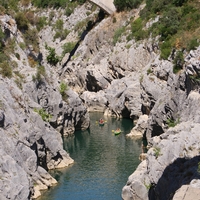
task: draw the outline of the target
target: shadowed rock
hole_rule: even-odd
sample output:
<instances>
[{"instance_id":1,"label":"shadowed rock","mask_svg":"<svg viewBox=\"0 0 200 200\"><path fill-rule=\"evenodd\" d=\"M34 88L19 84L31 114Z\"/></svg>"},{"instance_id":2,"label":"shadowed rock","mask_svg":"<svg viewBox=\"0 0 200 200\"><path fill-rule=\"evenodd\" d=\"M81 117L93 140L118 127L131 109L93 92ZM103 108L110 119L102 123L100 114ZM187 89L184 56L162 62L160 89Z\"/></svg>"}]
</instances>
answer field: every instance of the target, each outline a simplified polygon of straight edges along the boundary
<instances>
[{"instance_id":1,"label":"shadowed rock","mask_svg":"<svg viewBox=\"0 0 200 200\"><path fill-rule=\"evenodd\" d=\"M0 110L0 127L4 127L4 123L5 117L3 111Z\"/></svg>"}]
</instances>

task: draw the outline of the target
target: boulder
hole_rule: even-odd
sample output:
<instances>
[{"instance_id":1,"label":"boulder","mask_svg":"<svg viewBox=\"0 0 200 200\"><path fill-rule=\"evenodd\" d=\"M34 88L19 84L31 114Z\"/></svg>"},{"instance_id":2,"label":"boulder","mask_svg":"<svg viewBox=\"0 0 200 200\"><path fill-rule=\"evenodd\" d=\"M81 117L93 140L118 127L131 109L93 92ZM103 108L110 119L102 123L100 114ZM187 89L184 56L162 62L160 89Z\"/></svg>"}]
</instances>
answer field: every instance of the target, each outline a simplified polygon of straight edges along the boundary
<instances>
[{"instance_id":1,"label":"boulder","mask_svg":"<svg viewBox=\"0 0 200 200\"><path fill-rule=\"evenodd\" d=\"M135 138L133 139L142 138L144 137L144 131L146 130L147 126L148 115L141 115L138 120L136 124L129 134L126 135L126 137Z\"/></svg>"}]
</instances>

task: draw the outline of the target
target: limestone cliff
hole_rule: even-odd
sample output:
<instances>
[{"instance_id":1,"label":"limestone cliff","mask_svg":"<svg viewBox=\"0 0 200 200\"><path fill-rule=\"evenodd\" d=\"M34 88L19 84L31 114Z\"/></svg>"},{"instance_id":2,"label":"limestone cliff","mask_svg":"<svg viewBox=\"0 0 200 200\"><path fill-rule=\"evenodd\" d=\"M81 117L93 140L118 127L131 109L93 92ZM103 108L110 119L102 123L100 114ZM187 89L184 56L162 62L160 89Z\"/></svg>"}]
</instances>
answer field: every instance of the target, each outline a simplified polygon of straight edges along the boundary
<instances>
[{"instance_id":1,"label":"limestone cliff","mask_svg":"<svg viewBox=\"0 0 200 200\"><path fill-rule=\"evenodd\" d=\"M35 198L40 195L40 190L47 189L58 182L47 172L51 169L66 167L74 162L67 152L63 148L62 136L72 135L75 130L86 130L89 126L89 115L86 108L83 104L77 93L68 88L66 83L59 77L58 72L55 66L53 67L39 56L46 56L46 52L42 52L42 48L38 51L32 45L27 46L25 37L18 28L15 20L10 16L5 14L0 16L0 27L5 36L2 40L3 50L1 53L1 60L4 55L6 60L1 63L0 88L0 133L1 137L0 146L0 155L1 159L0 164L0 199L16 199L23 200ZM35 35L35 40L42 44ZM11 41L13 45L12 51L10 49Z\"/></svg>"},{"instance_id":2,"label":"limestone cliff","mask_svg":"<svg viewBox=\"0 0 200 200\"><path fill-rule=\"evenodd\" d=\"M141 83L142 89L142 106L144 109L144 114L148 114L148 118L143 125L145 128L140 130L148 142L148 150L144 159L135 172L130 176L126 185L123 189L122 194L123 199L127 200L134 199L172 199L176 200L183 199L187 200L192 199L199 199L198 193L199 187L199 148L200 146L199 139L199 82L197 76L199 69L199 48L185 55L185 64L183 70L176 74L172 71L173 64L168 61L156 61L150 65L151 69L151 73L145 75ZM134 138L135 130L129 135Z\"/></svg>"},{"instance_id":3,"label":"limestone cliff","mask_svg":"<svg viewBox=\"0 0 200 200\"><path fill-rule=\"evenodd\" d=\"M0 66L0 133L1 137L0 146L0 199L17 199L24 200L34 198L40 195L40 190L46 189L57 182L49 174L47 170L67 166L74 162L63 148L61 136L73 135L75 130L86 130L89 126L89 112L98 111L111 116L132 118L136 125L128 136L133 137L144 137L148 142L148 152L143 155L143 160L136 170L129 178L122 191L123 200L140 199L172 199L177 200L191 194L197 199L199 184L199 106L199 48L194 51L184 53L185 62L183 67L176 75L173 71L173 57L166 60L160 59L160 53L157 39L146 39L137 42L133 39L126 38L131 28L130 22L138 18L140 10L144 8L143 4L137 9L108 16L98 8L88 2L78 7L68 17L63 9L50 9L38 10L31 6L19 8L23 11L27 9L26 16L39 16L41 20L46 19L46 23L35 32L36 24L30 24L28 35L24 34L24 30L20 29L12 15L2 14L0 18L0 26L5 36L0 42L9 58L7 62L2 62ZM0 55L1 62L5 58ZM147 26L151 26L152 21Z\"/></svg>"}]
</instances>

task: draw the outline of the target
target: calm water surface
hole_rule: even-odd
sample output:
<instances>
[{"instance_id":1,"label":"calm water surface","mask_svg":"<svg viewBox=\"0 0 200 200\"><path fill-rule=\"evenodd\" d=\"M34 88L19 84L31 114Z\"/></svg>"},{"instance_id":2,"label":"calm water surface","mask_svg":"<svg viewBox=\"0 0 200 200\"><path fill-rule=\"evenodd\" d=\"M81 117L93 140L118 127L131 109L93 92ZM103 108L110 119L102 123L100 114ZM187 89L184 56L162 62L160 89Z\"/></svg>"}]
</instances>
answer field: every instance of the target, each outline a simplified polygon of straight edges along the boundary
<instances>
[{"instance_id":1,"label":"calm water surface","mask_svg":"<svg viewBox=\"0 0 200 200\"><path fill-rule=\"evenodd\" d=\"M123 187L126 183L129 175L131 175L138 165L139 161L138 157L141 152L141 147L142 141L140 140L134 141L125 137L125 135L129 133L133 126L132 121L127 119L122 119L118 120L114 118L107 118L103 117L102 113L90 113L91 124L89 130L85 131L77 131L74 137L64 139L64 147L73 159L74 159L75 163L65 169L51 171L52 176L58 181L57 185L49 190L44 192L42 197L38 200L121 200L121 192ZM107 122L103 127L100 127L97 122L100 118L104 118ZM112 131L119 127L123 132L117 136L113 135Z\"/></svg>"}]
</instances>

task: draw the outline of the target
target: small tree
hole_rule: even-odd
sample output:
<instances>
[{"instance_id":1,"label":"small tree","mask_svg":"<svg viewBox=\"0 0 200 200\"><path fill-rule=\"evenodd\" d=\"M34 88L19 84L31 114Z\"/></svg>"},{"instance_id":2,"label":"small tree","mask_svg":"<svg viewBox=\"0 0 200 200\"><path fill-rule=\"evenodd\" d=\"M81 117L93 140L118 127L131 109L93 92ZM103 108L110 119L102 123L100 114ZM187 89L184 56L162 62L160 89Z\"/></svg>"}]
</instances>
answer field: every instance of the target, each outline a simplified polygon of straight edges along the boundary
<instances>
[{"instance_id":1,"label":"small tree","mask_svg":"<svg viewBox=\"0 0 200 200\"><path fill-rule=\"evenodd\" d=\"M46 49L48 50L47 61L48 63L52 65L56 65L59 61L60 60L58 56L56 55L55 48L48 47L46 44Z\"/></svg>"},{"instance_id":2,"label":"small tree","mask_svg":"<svg viewBox=\"0 0 200 200\"><path fill-rule=\"evenodd\" d=\"M20 12L16 14L15 18L18 28L20 31L24 31L28 30L28 22L29 24L28 20L24 14L25 13Z\"/></svg>"},{"instance_id":3,"label":"small tree","mask_svg":"<svg viewBox=\"0 0 200 200\"><path fill-rule=\"evenodd\" d=\"M66 95L67 88L67 84L63 82L61 82L60 87L60 94L61 94L64 101L68 100L67 99L67 93Z\"/></svg>"},{"instance_id":4,"label":"small tree","mask_svg":"<svg viewBox=\"0 0 200 200\"><path fill-rule=\"evenodd\" d=\"M5 35L1 28L0 29L0 52L3 48L4 44Z\"/></svg>"},{"instance_id":5,"label":"small tree","mask_svg":"<svg viewBox=\"0 0 200 200\"><path fill-rule=\"evenodd\" d=\"M114 0L114 4L118 11L121 11L130 9L137 8L140 4L142 1L143 0Z\"/></svg>"},{"instance_id":6,"label":"small tree","mask_svg":"<svg viewBox=\"0 0 200 200\"><path fill-rule=\"evenodd\" d=\"M173 72L176 73L182 69L183 68L184 60L183 52L182 51L178 51L176 54L176 55L173 62L174 66L173 67Z\"/></svg>"},{"instance_id":7,"label":"small tree","mask_svg":"<svg viewBox=\"0 0 200 200\"><path fill-rule=\"evenodd\" d=\"M43 108L39 109L36 109L35 107L34 111L38 113L41 117L43 121L49 122L52 117L52 115L46 112Z\"/></svg>"},{"instance_id":8,"label":"small tree","mask_svg":"<svg viewBox=\"0 0 200 200\"><path fill-rule=\"evenodd\" d=\"M1 73L3 77L6 77L11 78L12 76L12 68L8 62L9 61L5 61L1 63L0 64L0 75Z\"/></svg>"}]
</instances>

